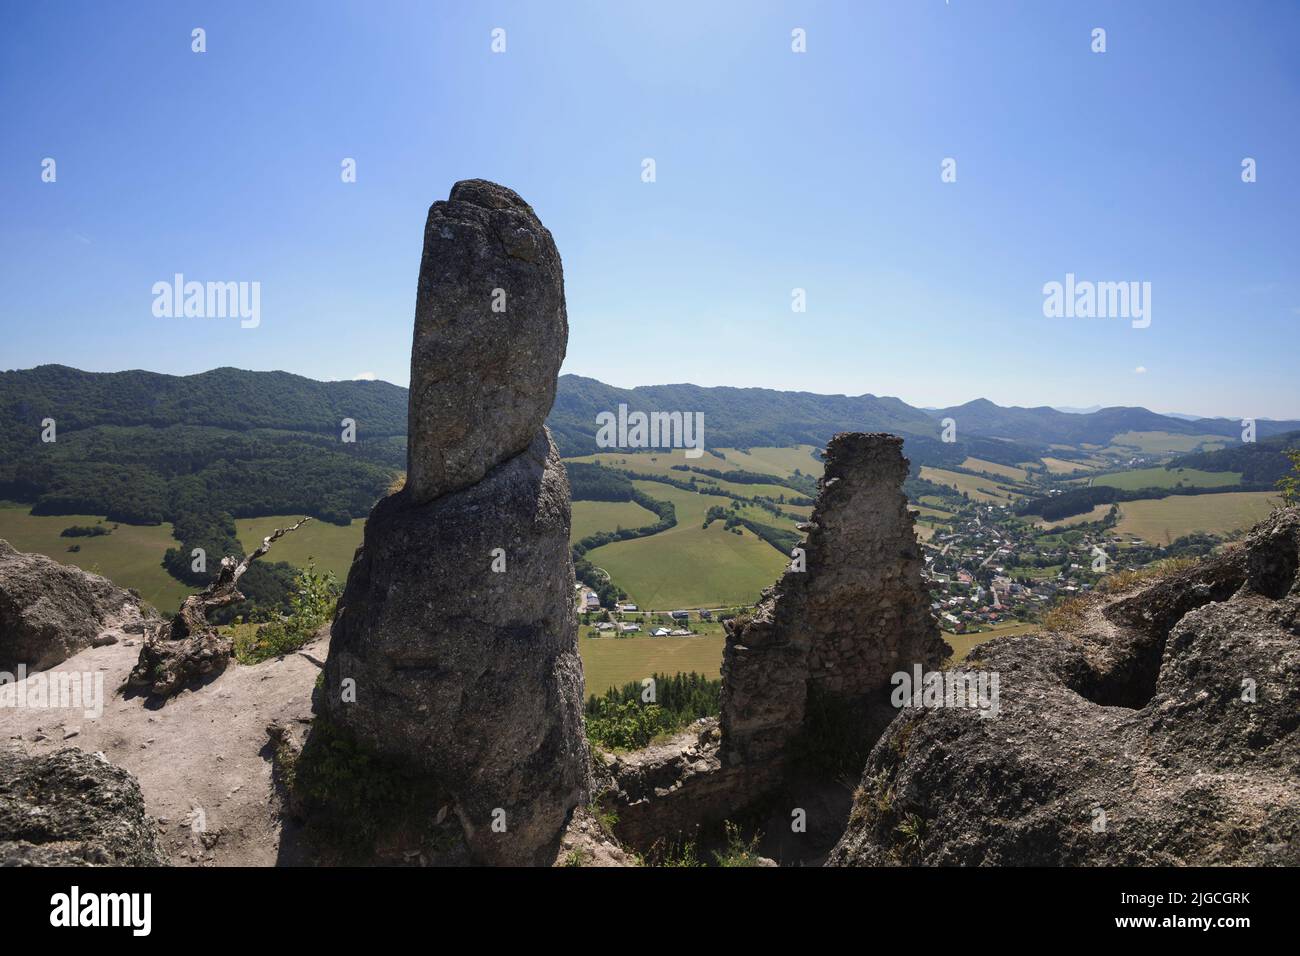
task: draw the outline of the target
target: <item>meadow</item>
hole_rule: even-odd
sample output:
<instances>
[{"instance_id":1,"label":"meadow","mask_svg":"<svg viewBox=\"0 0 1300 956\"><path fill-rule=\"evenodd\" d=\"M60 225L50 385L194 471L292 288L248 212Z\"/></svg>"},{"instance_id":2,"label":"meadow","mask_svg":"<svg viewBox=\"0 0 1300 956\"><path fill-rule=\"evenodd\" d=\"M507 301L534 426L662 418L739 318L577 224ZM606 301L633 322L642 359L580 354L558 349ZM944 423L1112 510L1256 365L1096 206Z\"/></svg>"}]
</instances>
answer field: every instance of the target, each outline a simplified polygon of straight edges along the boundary
<instances>
[{"instance_id":1,"label":"meadow","mask_svg":"<svg viewBox=\"0 0 1300 956\"><path fill-rule=\"evenodd\" d=\"M106 521L102 516L84 515L37 516L29 515L29 505L0 504L0 537L20 551L39 553L108 578L120 587L136 589L144 599L161 611L174 612L191 590L169 575L160 564L166 549L177 546L171 524L135 525ZM96 525L101 522L115 529L104 536L65 538L60 536L61 530L74 525ZM80 552L67 552L72 545L80 545Z\"/></svg>"},{"instance_id":2,"label":"meadow","mask_svg":"<svg viewBox=\"0 0 1300 956\"><path fill-rule=\"evenodd\" d=\"M1048 456L1041 459L1043 464L1052 475L1063 475L1081 471L1091 471L1100 466L1092 463L1080 461L1071 461Z\"/></svg>"},{"instance_id":3,"label":"meadow","mask_svg":"<svg viewBox=\"0 0 1300 956\"><path fill-rule=\"evenodd\" d=\"M612 543L588 552L586 557L593 565L605 569L634 602L646 608L715 607L754 603L761 589L775 582L788 562L786 556L742 527L739 534L726 530L718 520L707 529L701 528L708 508L715 505L729 506L730 500L686 491L659 482L639 480L633 484L651 497L673 501L679 523L673 528L647 537Z\"/></svg>"},{"instance_id":4,"label":"meadow","mask_svg":"<svg viewBox=\"0 0 1300 956\"><path fill-rule=\"evenodd\" d=\"M1161 499L1146 499L1120 503L1120 519L1115 530L1121 534L1131 535L1156 544L1167 544L1179 537L1198 531L1216 534L1226 534L1247 529L1266 516L1280 502L1276 494L1262 492L1230 492L1195 495L1176 495Z\"/></svg>"},{"instance_id":5,"label":"meadow","mask_svg":"<svg viewBox=\"0 0 1300 956\"><path fill-rule=\"evenodd\" d=\"M927 466L920 468L920 477L931 482L955 488L959 492L968 494L971 500L984 503L1005 504L1015 496L999 486L999 480Z\"/></svg>"},{"instance_id":6,"label":"meadow","mask_svg":"<svg viewBox=\"0 0 1300 956\"><path fill-rule=\"evenodd\" d=\"M1167 469L1163 467L1151 467L1096 476L1092 483L1128 490L1139 490L1145 488L1171 488L1181 485L1191 487L1222 487L1240 484L1241 474L1237 472L1211 472L1188 468Z\"/></svg>"},{"instance_id":7,"label":"meadow","mask_svg":"<svg viewBox=\"0 0 1300 956\"><path fill-rule=\"evenodd\" d=\"M341 583L346 579L356 548L362 543L365 519L355 519L345 527L317 520L313 520L275 542L263 560L273 562L282 561L297 567L306 567L309 562L314 562L318 570L333 572ZM278 528L288 527L300 520L301 516L281 515L236 520L237 537L247 553L261 545L262 539Z\"/></svg>"},{"instance_id":8,"label":"meadow","mask_svg":"<svg viewBox=\"0 0 1300 956\"><path fill-rule=\"evenodd\" d=\"M572 505L572 520L570 540L574 542L600 531L614 531L620 528L631 529L656 524L658 516L635 502L575 501Z\"/></svg>"},{"instance_id":9,"label":"meadow","mask_svg":"<svg viewBox=\"0 0 1300 956\"><path fill-rule=\"evenodd\" d=\"M961 467L970 471L1018 481L1025 481L1028 477L1028 472L1023 468L1010 466L968 456L962 463Z\"/></svg>"},{"instance_id":10,"label":"meadow","mask_svg":"<svg viewBox=\"0 0 1300 956\"><path fill-rule=\"evenodd\" d=\"M822 474L824 466L819 454L814 457L816 450L813 445L800 445L795 447L765 447L753 448L743 451L727 448L717 450L725 457L727 467L764 474L789 477L797 470L804 474L818 477Z\"/></svg>"},{"instance_id":11,"label":"meadow","mask_svg":"<svg viewBox=\"0 0 1300 956\"><path fill-rule=\"evenodd\" d=\"M1103 519L1109 512L1112 506L1108 503L1096 505L1088 512L1053 520L1045 520L1041 518L1035 518L1034 523L1038 528L1049 529L1064 528L1073 525L1094 522Z\"/></svg>"},{"instance_id":12,"label":"meadow","mask_svg":"<svg viewBox=\"0 0 1300 956\"><path fill-rule=\"evenodd\" d=\"M1111 450L1125 450L1133 448L1147 454L1165 454L1190 452L1200 450L1216 450L1226 446L1226 441L1223 436L1209 435L1189 435L1160 431L1131 431L1116 435L1112 440Z\"/></svg>"},{"instance_id":13,"label":"meadow","mask_svg":"<svg viewBox=\"0 0 1300 956\"><path fill-rule=\"evenodd\" d=\"M1041 625L1033 623L1015 622L1008 624L1004 623L978 633L954 634L945 632L940 635L953 649L953 655L949 662L948 667L962 662L973 648L994 638L1035 632L1041 630Z\"/></svg>"},{"instance_id":14,"label":"meadow","mask_svg":"<svg viewBox=\"0 0 1300 956\"><path fill-rule=\"evenodd\" d=\"M719 677L724 638L721 634L686 637L642 637L620 638L606 636L598 638L587 638L587 628L580 628L579 648L584 670L587 695L600 695L610 687L620 687L631 681L639 681L655 673L668 674L696 672L710 678Z\"/></svg>"}]
</instances>

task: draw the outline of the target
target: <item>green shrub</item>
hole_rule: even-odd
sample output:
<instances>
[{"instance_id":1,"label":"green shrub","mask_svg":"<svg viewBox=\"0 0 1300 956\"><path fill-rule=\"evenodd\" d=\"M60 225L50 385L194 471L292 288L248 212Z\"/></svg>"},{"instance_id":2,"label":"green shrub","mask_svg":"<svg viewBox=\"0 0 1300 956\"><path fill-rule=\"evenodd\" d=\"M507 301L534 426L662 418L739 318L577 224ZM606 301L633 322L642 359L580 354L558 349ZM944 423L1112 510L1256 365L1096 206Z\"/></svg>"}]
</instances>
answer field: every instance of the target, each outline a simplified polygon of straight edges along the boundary
<instances>
[{"instance_id":1,"label":"green shrub","mask_svg":"<svg viewBox=\"0 0 1300 956\"><path fill-rule=\"evenodd\" d=\"M299 570L295 578L296 591L291 601L291 614L272 621L256 629L241 629L234 641L235 656L239 663L249 665L293 652L307 643L318 628L333 616L341 588L332 572L317 573L314 563L309 563L308 568Z\"/></svg>"}]
</instances>

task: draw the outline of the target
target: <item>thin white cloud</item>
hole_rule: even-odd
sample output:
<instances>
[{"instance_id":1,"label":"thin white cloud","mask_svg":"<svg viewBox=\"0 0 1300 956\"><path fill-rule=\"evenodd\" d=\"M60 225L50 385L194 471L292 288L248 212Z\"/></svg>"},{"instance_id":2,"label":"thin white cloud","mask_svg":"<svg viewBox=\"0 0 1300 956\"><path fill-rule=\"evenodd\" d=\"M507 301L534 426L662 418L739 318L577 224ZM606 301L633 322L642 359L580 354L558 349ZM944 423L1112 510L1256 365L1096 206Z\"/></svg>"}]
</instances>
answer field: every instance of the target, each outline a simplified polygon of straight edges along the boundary
<instances>
[{"instance_id":1,"label":"thin white cloud","mask_svg":"<svg viewBox=\"0 0 1300 956\"><path fill-rule=\"evenodd\" d=\"M363 371L354 376L353 380L373 381L377 379L376 373L369 371Z\"/></svg>"}]
</instances>

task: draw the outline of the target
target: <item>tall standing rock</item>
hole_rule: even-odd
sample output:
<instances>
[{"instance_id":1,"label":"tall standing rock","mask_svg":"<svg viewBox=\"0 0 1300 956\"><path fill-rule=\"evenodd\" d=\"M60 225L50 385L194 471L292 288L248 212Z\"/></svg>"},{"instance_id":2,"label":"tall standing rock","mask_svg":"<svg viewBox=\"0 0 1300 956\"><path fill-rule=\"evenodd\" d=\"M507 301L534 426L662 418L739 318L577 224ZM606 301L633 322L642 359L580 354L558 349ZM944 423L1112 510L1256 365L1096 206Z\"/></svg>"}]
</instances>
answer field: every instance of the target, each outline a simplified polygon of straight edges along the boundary
<instances>
[{"instance_id":1,"label":"tall standing rock","mask_svg":"<svg viewBox=\"0 0 1300 956\"><path fill-rule=\"evenodd\" d=\"M923 563L902 487L909 468L900 437L883 434L841 433L827 446L825 472L802 552L804 570L796 570L798 559L749 616L729 628L722 667L721 757L723 765L752 768L756 790L779 779L791 755L792 742L816 720L815 736L851 742L856 735L865 751L895 713L886 704L892 673L920 664L927 669L937 666L948 651L930 615L928 594L921 577Z\"/></svg>"},{"instance_id":2,"label":"tall standing rock","mask_svg":"<svg viewBox=\"0 0 1300 956\"><path fill-rule=\"evenodd\" d=\"M524 451L533 442L553 404L568 335L561 260L553 239L531 208L513 191L482 179L457 182L446 201L434 202L428 213L417 293L409 398L408 492L414 502L423 503L481 480L491 468Z\"/></svg>"},{"instance_id":3,"label":"tall standing rock","mask_svg":"<svg viewBox=\"0 0 1300 956\"><path fill-rule=\"evenodd\" d=\"M551 406L568 338L561 263L551 236L524 201L506 188L475 179L454 185L449 201L434 203L429 213L419 280L412 360L407 483L402 490L378 502L370 517L335 618L321 701L331 721L368 748L417 769L449 794L472 859L483 863L540 864L552 859L567 817L588 789L588 752L582 724L583 678L578 652L567 477L543 421Z\"/></svg>"}]
</instances>

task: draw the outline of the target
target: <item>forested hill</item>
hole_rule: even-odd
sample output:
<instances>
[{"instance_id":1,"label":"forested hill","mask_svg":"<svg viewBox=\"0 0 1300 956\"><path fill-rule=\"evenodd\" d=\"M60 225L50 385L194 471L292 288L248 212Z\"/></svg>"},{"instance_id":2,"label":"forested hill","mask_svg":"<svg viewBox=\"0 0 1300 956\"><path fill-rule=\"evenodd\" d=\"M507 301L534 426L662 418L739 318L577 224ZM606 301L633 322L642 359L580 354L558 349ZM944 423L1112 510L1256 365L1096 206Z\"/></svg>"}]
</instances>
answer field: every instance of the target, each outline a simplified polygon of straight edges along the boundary
<instances>
[{"instance_id":1,"label":"forested hill","mask_svg":"<svg viewBox=\"0 0 1300 956\"><path fill-rule=\"evenodd\" d=\"M1239 443L1220 450L1187 455L1174 460L1166 467L1173 468L1189 468L1212 472L1241 472L1242 484L1272 486L1281 478L1291 473L1293 466L1286 454L1288 450L1300 448L1300 431L1293 431L1250 443Z\"/></svg>"},{"instance_id":2,"label":"forested hill","mask_svg":"<svg viewBox=\"0 0 1300 956\"><path fill-rule=\"evenodd\" d=\"M758 388L709 387L681 384L620 389L586 377L561 375L555 404L547 422L563 455L572 456L596 453L596 414L627 404L629 410L703 412L706 448L742 448L804 444L823 445L838 431L882 431L904 436L906 453L915 465L957 465L969 455L1010 465L1037 457L1032 449L1016 443L959 431L957 443L941 442L941 423L925 411L891 397L829 395Z\"/></svg>"},{"instance_id":3,"label":"forested hill","mask_svg":"<svg viewBox=\"0 0 1300 956\"><path fill-rule=\"evenodd\" d=\"M146 372L94 373L53 365L0 373L0 496L33 503L36 513L90 513L135 523L154 523L202 510L241 516L300 513L339 523L366 513L405 462L406 389L376 381L320 382L282 372L252 372L226 368L183 377ZM356 421L356 442L343 442L343 418ZM43 441L46 419L54 420L54 441Z\"/></svg>"},{"instance_id":4,"label":"forested hill","mask_svg":"<svg viewBox=\"0 0 1300 956\"><path fill-rule=\"evenodd\" d=\"M25 370L0 372L0 428L4 432L37 426L44 417L54 417L63 431L102 425L150 426L199 425L242 431L264 428L337 435L340 420L347 416L364 423L367 436L406 436L407 389L380 381L323 382L281 371L257 372L224 367L186 377L136 370L111 373L87 372L61 365L47 365Z\"/></svg>"}]
</instances>

